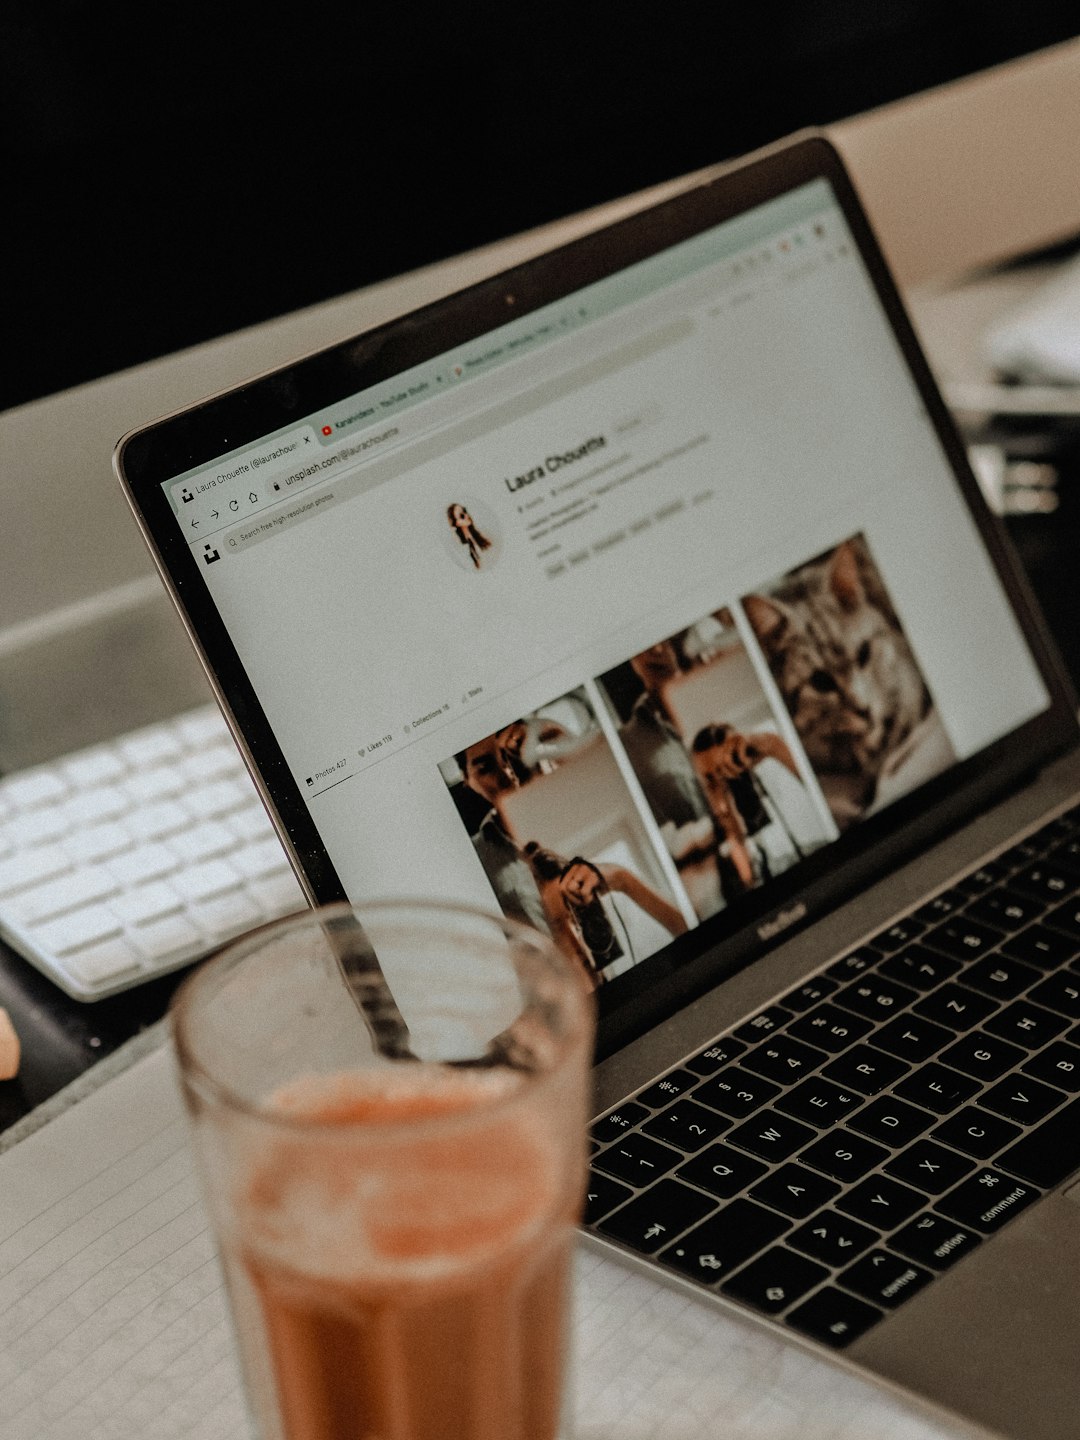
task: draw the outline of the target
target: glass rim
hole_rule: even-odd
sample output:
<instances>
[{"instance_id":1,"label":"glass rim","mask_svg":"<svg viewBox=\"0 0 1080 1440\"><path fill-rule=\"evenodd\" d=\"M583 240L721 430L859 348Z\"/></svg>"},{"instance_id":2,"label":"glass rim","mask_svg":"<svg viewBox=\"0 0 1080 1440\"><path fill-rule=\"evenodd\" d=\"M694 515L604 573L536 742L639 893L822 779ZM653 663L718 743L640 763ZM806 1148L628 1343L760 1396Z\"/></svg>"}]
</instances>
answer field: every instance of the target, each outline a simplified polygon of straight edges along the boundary
<instances>
[{"instance_id":1,"label":"glass rim","mask_svg":"<svg viewBox=\"0 0 1080 1440\"><path fill-rule=\"evenodd\" d=\"M404 912L451 915L490 922L508 936L549 959L554 973L561 974L583 1001L571 1031L559 1042L560 1059L571 1052L582 1028L586 1028L595 1002L584 976L578 976L551 938L540 931L494 911L456 901L405 896L387 897L360 902L336 901L274 919L248 931L212 952L177 988L168 1006L168 1020L183 1087L224 1109L275 1129L347 1138L366 1132L387 1140L468 1126L479 1114L496 1115L557 1070L555 1065L536 1072L517 1071L522 1080L480 1106L416 1120L382 1122L322 1120L286 1111L273 1111L240 1095L234 1088L215 1077L194 1054L186 1024L197 991L223 969L239 963L276 935L314 926L335 915ZM388 1065L404 1069L412 1065L428 1068L448 1062L388 1059Z\"/></svg>"}]
</instances>

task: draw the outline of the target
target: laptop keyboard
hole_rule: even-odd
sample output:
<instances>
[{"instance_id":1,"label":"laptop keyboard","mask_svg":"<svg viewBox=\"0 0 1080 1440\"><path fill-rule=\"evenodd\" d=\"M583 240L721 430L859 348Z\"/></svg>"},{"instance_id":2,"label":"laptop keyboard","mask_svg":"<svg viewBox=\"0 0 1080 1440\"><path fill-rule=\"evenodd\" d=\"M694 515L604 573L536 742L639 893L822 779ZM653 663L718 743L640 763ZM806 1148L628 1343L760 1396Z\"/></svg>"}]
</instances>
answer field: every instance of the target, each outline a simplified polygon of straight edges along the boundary
<instances>
[{"instance_id":1,"label":"laptop keyboard","mask_svg":"<svg viewBox=\"0 0 1080 1440\"><path fill-rule=\"evenodd\" d=\"M183 966L248 928L306 906L305 898L217 706L209 705L0 780L0 937L78 1000L99 999Z\"/></svg>"},{"instance_id":2,"label":"laptop keyboard","mask_svg":"<svg viewBox=\"0 0 1080 1440\"><path fill-rule=\"evenodd\" d=\"M586 1223L596 1233L839 1350L951 1268L1080 1164L1080 805L971 873L635 1094L595 1123Z\"/></svg>"}]
</instances>

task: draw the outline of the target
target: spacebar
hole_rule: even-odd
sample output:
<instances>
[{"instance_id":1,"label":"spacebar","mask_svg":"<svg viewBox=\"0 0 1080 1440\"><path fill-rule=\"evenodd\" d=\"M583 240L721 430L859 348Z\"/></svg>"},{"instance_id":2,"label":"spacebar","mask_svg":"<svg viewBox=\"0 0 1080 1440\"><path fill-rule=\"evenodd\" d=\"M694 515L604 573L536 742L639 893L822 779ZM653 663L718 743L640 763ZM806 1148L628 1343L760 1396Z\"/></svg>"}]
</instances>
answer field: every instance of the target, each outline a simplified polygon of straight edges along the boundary
<instances>
[{"instance_id":1,"label":"spacebar","mask_svg":"<svg viewBox=\"0 0 1080 1440\"><path fill-rule=\"evenodd\" d=\"M999 1156L994 1163L1006 1171L1046 1188L1056 1185L1080 1166L1080 1098L1072 1102Z\"/></svg>"}]
</instances>

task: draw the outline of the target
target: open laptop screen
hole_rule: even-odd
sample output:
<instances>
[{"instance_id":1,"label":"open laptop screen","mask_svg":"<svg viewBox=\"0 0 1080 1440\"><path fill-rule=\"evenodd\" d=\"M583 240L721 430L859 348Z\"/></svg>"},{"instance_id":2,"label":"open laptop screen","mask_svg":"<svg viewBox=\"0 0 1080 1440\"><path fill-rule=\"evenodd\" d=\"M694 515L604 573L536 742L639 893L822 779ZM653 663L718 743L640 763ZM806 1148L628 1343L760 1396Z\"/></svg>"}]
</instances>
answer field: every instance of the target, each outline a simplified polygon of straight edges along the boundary
<instances>
[{"instance_id":1,"label":"open laptop screen","mask_svg":"<svg viewBox=\"0 0 1080 1440\"><path fill-rule=\"evenodd\" d=\"M374 346L376 383L312 406L158 481L158 550L304 862L316 899L425 893L491 907L549 929L586 969L609 1011L701 954L704 943L753 931L760 942L806 914L808 887L948 789L950 779L1051 706L1051 694L943 443L833 185L817 177L541 304L506 287L500 321L398 369L391 340Z\"/></svg>"}]
</instances>

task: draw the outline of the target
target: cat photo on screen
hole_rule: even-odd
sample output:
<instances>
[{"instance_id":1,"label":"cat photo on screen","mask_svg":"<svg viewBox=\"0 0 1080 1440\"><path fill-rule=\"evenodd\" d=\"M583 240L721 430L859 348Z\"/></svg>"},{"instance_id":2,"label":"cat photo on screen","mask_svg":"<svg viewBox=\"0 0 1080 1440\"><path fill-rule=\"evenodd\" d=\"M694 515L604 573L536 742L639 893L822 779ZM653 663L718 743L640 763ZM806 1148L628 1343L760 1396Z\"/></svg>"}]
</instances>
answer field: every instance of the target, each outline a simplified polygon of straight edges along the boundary
<instances>
[{"instance_id":1,"label":"cat photo on screen","mask_svg":"<svg viewBox=\"0 0 1080 1440\"><path fill-rule=\"evenodd\" d=\"M760 645L837 826L841 829L917 786L950 764L956 758L930 691L863 534L856 534L741 599L742 607Z\"/></svg>"}]
</instances>

